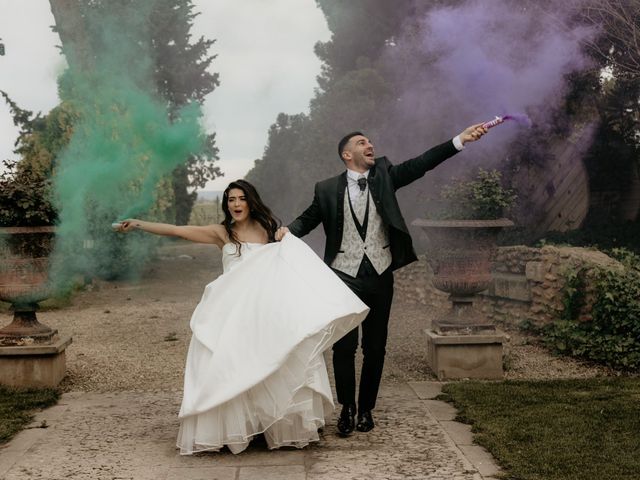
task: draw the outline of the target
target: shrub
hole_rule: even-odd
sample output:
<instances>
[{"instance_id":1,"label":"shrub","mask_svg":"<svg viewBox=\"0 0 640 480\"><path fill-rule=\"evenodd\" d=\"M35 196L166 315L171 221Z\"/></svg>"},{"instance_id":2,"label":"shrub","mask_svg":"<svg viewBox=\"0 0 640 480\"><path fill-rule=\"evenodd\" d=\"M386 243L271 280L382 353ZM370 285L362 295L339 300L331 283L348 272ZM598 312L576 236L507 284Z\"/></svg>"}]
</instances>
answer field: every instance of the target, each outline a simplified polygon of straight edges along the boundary
<instances>
[{"instance_id":1,"label":"shrub","mask_svg":"<svg viewBox=\"0 0 640 480\"><path fill-rule=\"evenodd\" d=\"M579 229L562 232L551 231L545 233L543 238L538 238L529 243L556 244L568 244L574 246L593 247L605 250L612 250L618 248L623 248L631 251L640 254L640 221L617 223L608 223L600 225L596 225L584 226Z\"/></svg>"},{"instance_id":2,"label":"shrub","mask_svg":"<svg viewBox=\"0 0 640 480\"><path fill-rule=\"evenodd\" d=\"M478 220L497 219L503 217L514 204L517 196L514 190L502 186L502 174L496 170L485 170L480 168L474 178L470 180L459 180L453 179L451 183L442 188L440 194L441 199L439 209L436 213L436 217L440 219L459 219Z\"/></svg>"},{"instance_id":3,"label":"shrub","mask_svg":"<svg viewBox=\"0 0 640 480\"><path fill-rule=\"evenodd\" d=\"M52 225L56 218L56 212L50 200L51 196L51 180L43 176L29 165L24 166L21 170L17 171L17 162L11 161L4 161L5 171L0 174L0 227L13 226L31 226Z\"/></svg>"},{"instance_id":4,"label":"shrub","mask_svg":"<svg viewBox=\"0 0 640 480\"><path fill-rule=\"evenodd\" d=\"M595 297L592 309L592 319L588 321L579 321L577 317L584 298L584 271L572 271L568 273L564 294L564 310L560 319L543 330L545 342L552 350L604 364L613 368L624 370L640 370L640 257L624 249L614 249L609 253L620 261L625 267L623 272L597 267L595 271Z\"/></svg>"}]
</instances>

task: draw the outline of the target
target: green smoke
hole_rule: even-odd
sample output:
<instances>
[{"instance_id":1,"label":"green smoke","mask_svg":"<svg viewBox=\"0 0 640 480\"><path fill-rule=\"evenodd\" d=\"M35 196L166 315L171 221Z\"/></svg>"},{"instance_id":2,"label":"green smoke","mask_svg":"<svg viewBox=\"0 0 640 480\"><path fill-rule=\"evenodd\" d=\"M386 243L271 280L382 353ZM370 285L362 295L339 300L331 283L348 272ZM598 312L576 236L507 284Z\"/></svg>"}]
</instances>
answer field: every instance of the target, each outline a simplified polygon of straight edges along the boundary
<instances>
[{"instance_id":1,"label":"green smoke","mask_svg":"<svg viewBox=\"0 0 640 480\"><path fill-rule=\"evenodd\" d=\"M56 251L52 276L57 287L65 287L79 274L115 277L132 273L146 260L152 250L152 238L148 236L115 234L109 225L117 220L135 216L164 221L172 221L172 191L168 175L191 155L201 152L205 139L200 120L202 115L200 105L193 103L178 111L169 111L167 102L155 94L148 28L148 19L153 2L144 2L146 6L134 4L102 7L85 7L84 15L86 35L82 44L64 46L70 66L60 79L60 93L63 101L70 103L76 115L70 143L57 160L54 178L55 195L59 216Z\"/></svg>"}]
</instances>

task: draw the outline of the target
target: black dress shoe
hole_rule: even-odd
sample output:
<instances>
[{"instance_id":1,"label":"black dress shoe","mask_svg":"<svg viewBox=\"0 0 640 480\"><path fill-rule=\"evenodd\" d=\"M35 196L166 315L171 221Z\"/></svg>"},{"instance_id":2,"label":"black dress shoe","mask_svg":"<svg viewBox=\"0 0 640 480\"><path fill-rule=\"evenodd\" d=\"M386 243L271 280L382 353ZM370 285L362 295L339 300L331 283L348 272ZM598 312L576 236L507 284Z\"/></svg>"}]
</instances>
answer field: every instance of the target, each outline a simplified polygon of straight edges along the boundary
<instances>
[{"instance_id":1,"label":"black dress shoe","mask_svg":"<svg viewBox=\"0 0 640 480\"><path fill-rule=\"evenodd\" d=\"M372 417L371 410L360 412L358 414L358 419L356 429L361 432L367 432L373 429L375 425Z\"/></svg>"},{"instance_id":2,"label":"black dress shoe","mask_svg":"<svg viewBox=\"0 0 640 480\"><path fill-rule=\"evenodd\" d=\"M355 425L355 421L356 409L355 405L343 405L337 424L338 430L341 435L346 436L352 433L354 429Z\"/></svg>"}]
</instances>

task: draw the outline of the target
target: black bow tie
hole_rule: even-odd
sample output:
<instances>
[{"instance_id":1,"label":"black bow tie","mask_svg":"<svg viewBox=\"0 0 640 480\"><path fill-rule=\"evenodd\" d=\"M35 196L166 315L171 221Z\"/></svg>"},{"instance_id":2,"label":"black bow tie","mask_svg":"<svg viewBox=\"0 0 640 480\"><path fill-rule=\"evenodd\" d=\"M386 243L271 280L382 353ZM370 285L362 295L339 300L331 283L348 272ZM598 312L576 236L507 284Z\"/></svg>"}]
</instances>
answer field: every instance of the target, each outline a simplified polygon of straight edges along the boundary
<instances>
[{"instance_id":1,"label":"black bow tie","mask_svg":"<svg viewBox=\"0 0 640 480\"><path fill-rule=\"evenodd\" d=\"M358 178L357 183L361 191L364 191L367 185L367 179L363 176L362 176Z\"/></svg>"}]
</instances>

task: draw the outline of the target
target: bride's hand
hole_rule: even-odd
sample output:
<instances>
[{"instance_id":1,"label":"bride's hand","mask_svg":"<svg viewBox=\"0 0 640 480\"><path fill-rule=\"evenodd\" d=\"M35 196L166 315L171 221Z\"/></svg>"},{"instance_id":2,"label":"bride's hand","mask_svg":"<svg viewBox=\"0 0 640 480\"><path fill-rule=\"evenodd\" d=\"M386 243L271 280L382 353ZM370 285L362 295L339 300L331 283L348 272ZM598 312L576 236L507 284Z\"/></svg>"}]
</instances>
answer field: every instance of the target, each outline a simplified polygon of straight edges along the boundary
<instances>
[{"instance_id":1,"label":"bride's hand","mask_svg":"<svg viewBox=\"0 0 640 480\"><path fill-rule=\"evenodd\" d=\"M117 231L119 232L126 233L131 231L135 229L137 225L135 224L139 223L139 221L135 219L127 219L120 222L120 225Z\"/></svg>"},{"instance_id":2,"label":"bride's hand","mask_svg":"<svg viewBox=\"0 0 640 480\"><path fill-rule=\"evenodd\" d=\"M289 229L285 226L283 226L279 228L278 229L275 233L275 240L277 241L281 241L286 234L289 233Z\"/></svg>"}]
</instances>

